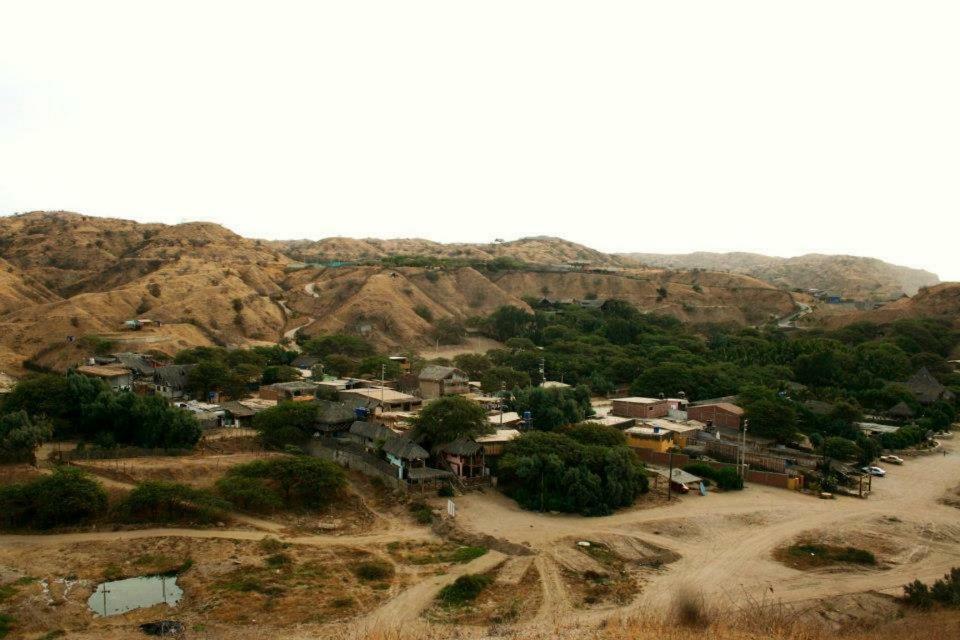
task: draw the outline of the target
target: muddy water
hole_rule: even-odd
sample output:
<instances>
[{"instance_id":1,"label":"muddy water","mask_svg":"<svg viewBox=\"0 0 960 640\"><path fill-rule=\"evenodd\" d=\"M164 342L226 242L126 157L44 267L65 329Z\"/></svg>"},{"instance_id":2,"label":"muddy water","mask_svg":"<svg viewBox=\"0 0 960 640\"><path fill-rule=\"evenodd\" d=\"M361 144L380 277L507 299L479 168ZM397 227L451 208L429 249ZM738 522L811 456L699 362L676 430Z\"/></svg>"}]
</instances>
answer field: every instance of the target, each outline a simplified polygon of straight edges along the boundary
<instances>
[{"instance_id":1,"label":"muddy water","mask_svg":"<svg viewBox=\"0 0 960 640\"><path fill-rule=\"evenodd\" d=\"M175 607L184 593L178 585L176 576L145 576L100 583L88 600L88 606L96 615L105 616L121 614L139 608L152 606L161 602Z\"/></svg>"}]
</instances>

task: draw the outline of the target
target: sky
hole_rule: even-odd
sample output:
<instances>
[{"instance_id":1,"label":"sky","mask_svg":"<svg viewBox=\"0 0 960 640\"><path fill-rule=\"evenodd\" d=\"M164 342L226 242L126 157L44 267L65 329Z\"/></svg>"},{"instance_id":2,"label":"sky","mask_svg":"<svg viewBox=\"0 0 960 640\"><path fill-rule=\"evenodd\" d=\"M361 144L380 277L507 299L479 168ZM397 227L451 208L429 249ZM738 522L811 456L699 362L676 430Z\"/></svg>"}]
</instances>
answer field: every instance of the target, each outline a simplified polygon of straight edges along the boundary
<instances>
[{"instance_id":1,"label":"sky","mask_svg":"<svg viewBox=\"0 0 960 640\"><path fill-rule=\"evenodd\" d=\"M329 2L121 2L32 0L0 3L0 214L46 209L170 223L192 220L216 221L245 236L266 238L423 237L439 241L481 242L550 234L610 252L750 251L785 256L814 252L865 255L933 271L945 279L960 279L960 2L870 0L623 2L405 0Z\"/></svg>"}]
</instances>

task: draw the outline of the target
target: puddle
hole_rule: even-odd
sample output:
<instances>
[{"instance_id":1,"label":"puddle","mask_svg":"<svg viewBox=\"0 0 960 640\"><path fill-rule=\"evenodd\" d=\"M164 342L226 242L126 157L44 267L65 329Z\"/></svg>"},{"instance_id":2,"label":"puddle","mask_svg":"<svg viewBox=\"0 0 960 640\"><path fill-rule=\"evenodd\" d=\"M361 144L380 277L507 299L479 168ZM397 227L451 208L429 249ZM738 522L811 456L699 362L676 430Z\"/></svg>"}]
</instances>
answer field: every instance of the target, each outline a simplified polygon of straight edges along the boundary
<instances>
[{"instance_id":1,"label":"puddle","mask_svg":"<svg viewBox=\"0 0 960 640\"><path fill-rule=\"evenodd\" d=\"M99 584L87 602L89 609L100 616L107 616L121 614L139 608L165 603L171 606L176 606L183 594L175 576L145 576L107 582Z\"/></svg>"}]
</instances>

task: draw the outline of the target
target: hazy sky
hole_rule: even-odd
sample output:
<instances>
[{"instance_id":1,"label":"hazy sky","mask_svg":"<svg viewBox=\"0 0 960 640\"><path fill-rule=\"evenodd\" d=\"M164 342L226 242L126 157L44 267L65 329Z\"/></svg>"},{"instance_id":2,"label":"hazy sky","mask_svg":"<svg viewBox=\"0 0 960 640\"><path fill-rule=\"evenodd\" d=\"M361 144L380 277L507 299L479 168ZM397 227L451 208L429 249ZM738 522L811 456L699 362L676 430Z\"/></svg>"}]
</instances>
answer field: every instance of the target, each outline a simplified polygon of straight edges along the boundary
<instances>
[{"instance_id":1,"label":"hazy sky","mask_svg":"<svg viewBox=\"0 0 960 640\"><path fill-rule=\"evenodd\" d=\"M606 251L684 252L698 250L742 250L784 255L818 252L870 255L960 278L960 3L867 0L640 2L343 0L336 2L47 2L33 0L0 4L0 213L56 208L149 221L209 220L254 237L425 237L445 242L555 234Z\"/></svg>"}]
</instances>

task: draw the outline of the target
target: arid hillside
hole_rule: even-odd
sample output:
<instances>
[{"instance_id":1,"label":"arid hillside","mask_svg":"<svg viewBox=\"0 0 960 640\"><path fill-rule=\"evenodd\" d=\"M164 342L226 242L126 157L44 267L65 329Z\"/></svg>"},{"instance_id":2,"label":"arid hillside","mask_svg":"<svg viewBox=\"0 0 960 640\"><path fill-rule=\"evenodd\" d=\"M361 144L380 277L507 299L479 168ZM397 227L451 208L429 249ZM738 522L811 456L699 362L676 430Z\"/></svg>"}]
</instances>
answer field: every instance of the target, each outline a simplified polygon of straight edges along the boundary
<instances>
[{"instance_id":1,"label":"arid hillside","mask_svg":"<svg viewBox=\"0 0 960 640\"><path fill-rule=\"evenodd\" d=\"M833 328L860 321L868 321L882 323L890 322L904 318L929 317L949 319L956 327L960 329L960 283L943 283L935 286L922 288L915 296L897 300L870 311L836 314L828 314L829 309L821 308L810 317L809 321Z\"/></svg>"},{"instance_id":2,"label":"arid hillside","mask_svg":"<svg viewBox=\"0 0 960 640\"><path fill-rule=\"evenodd\" d=\"M892 300L904 294L913 295L922 287L937 284L940 280L934 273L891 264L877 259L851 256L812 254L791 258L781 258L749 253L721 253L697 252L688 254L666 254L632 253L624 256L652 266L677 269L701 268L717 271L747 274L773 284L791 289L808 289L813 288L840 293L846 298L857 300Z\"/></svg>"},{"instance_id":3,"label":"arid hillside","mask_svg":"<svg viewBox=\"0 0 960 640\"><path fill-rule=\"evenodd\" d=\"M18 371L25 360L58 370L75 364L97 351L122 350L155 350L171 354L184 347L205 344L240 344L255 340L277 341L285 325L285 314L277 302L283 296L279 284L288 258L215 225L195 223L174 226L150 225L57 212L33 213L0 219L0 252L5 270L0 277L0 369ZM123 322L135 317L159 321L160 325L137 331L124 330Z\"/></svg>"},{"instance_id":4,"label":"arid hillside","mask_svg":"<svg viewBox=\"0 0 960 640\"><path fill-rule=\"evenodd\" d=\"M594 266L612 267L631 266L633 261L597 251L584 246L558 238L541 236L488 244L468 244L460 243L444 244L423 239L356 239L339 237L323 239L318 241L302 240L272 242L268 245L302 262L353 261L375 260L390 256L413 256L445 259L482 260L486 261L498 258L508 258L538 265L563 265L576 261L588 262Z\"/></svg>"},{"instance_id":5,"label":"arid hillside","mask_svg":"<svg viewBox=\"0 0 960 640\"><path fill-rule=\"evenodd\" d=\"M764 271L756 276L701 268L645 267L630 258L611 256L559 238L539 237L489 244L442 244L425 240L360 240L345 238L279 242L248 240L216 224L192 223L169 226L59 212L35 212L0 219L0 370L21 374L25 363L63 370L98 352L132 350L171 353L193 345L235 345L278 341L300 329L307 336L336 331L363 334L381 349L420 348L433 344L439 324L486 315L505 303L526 308L525 299L626 299L642 310L668 314L693 323L728 322L752 326L795 312L795 301L784 285L827 287L842 272L851 291L890 292L897 267L859 258L806 257L827 280L786 281L757 266L777 259L757 258L751 269ZM909 314L916 307L949 314L949 298L936 287L915 298L884 307L883 314ZM382 260L398 256L442 259L442 265L396 267ZM138 332L124 328L124 321L140 318L155 322ZM348 266L319 266L335 260ZM743 262L732 266L745 271Z\"/></svg>"}]
</instances>

